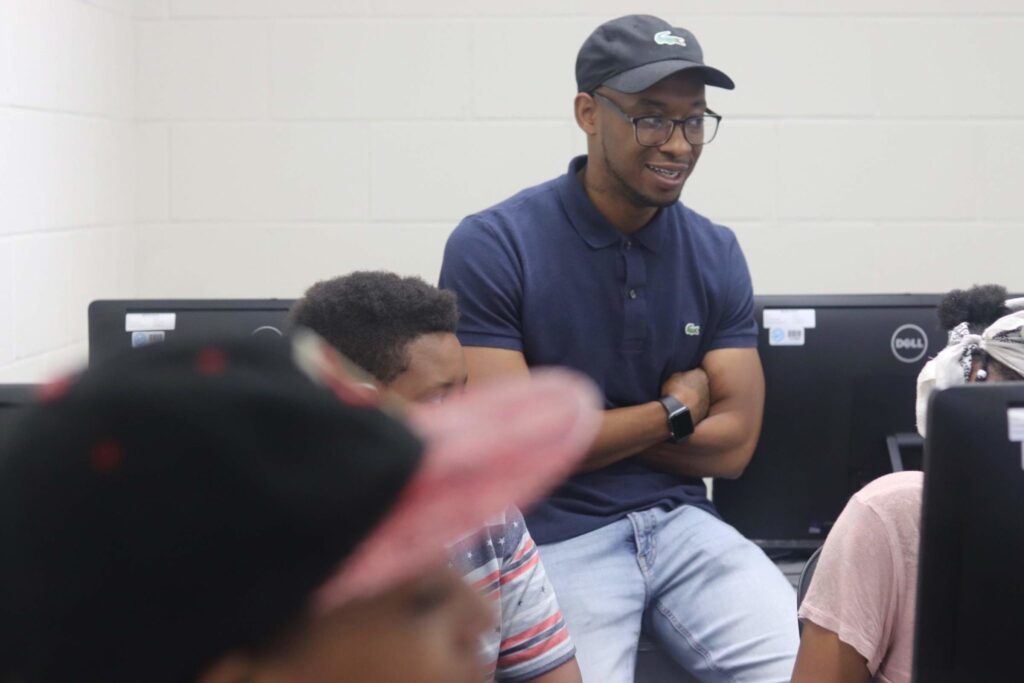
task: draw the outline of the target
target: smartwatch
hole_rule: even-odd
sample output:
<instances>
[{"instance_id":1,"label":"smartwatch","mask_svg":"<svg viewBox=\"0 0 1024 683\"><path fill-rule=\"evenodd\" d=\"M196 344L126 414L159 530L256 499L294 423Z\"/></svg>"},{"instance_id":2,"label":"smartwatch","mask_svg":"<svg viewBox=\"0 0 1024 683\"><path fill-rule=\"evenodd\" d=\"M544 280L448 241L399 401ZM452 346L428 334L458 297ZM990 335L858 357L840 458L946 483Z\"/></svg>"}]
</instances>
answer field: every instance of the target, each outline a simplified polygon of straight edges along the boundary
<instances>
[{"instance_id":1,"label":"smartwatch","mask_svg":"<svg viewBox=\"0 0 1024 683\"><path fill-rule=\"evenodd\" d=\"M670 433L669 442L678 443L684 440L694 432L694 425L692 416L689 409L681 402L673 396L668 395L658 399L667 412L667 421Z\"/></svg>"}]
</instances>

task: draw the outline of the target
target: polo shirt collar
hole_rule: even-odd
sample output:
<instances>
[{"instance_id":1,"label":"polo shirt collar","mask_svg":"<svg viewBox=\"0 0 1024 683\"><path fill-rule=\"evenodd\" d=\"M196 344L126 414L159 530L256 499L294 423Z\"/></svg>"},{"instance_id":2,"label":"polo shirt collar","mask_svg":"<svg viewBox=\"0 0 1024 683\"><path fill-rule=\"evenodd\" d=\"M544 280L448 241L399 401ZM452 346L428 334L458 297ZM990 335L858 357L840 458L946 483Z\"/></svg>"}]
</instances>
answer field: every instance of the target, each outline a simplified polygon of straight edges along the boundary
<instances>
[{"instance_id":1,"label":"polo shirt collar","mask_svg":"<svg viewBox=\"0 0 1024 683\"><path fill-rule=\"evenodd\" d=\"M626 237L610 223L591 201L577 175L587 162L586 154L575 158L570 162L568 171L559 187L559 194L570 223L581 237L591 248L598 249L622 242ZM658 251L662 243L666 225L666 212L659 210L648 224L633 234L631 238L639 243L650 251Z\"/></svg>"}]
</instances>

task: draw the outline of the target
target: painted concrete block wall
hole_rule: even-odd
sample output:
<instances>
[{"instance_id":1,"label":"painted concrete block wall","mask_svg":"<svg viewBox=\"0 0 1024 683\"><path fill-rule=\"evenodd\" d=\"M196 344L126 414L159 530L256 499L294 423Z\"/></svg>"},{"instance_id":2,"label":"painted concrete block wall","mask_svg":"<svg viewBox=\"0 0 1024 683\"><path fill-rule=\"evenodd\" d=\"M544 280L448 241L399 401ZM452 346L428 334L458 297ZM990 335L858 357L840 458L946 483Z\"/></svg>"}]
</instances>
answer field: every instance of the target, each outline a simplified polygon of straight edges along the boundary
<instances>
[{"instance_id":1,"label":"painted concrete block wall","mask_svg":"<svg viewBox=\"0 0 1024 683\"><path fill-rule=\"evenodd\" d=\"M0 322L0 382L33 381L50 377L84 361L86 349L86 306L94 298L133 295L136 289L134 266L136 256L134 180L135 156L134 10L130 0L0 0Z\"/></svg>"},{"instance_id":2,"label":"painted concrete block wall","mask_svg":"<svg viewBox=\"0 0 1024 683\"><path fill-rule=\"evenodd\" d=\"M1024 177L1024 91L1015 75L1023 56L1024 4L1008 0L866 1L759 0L625 3L608 0L529 0L514 3L470 0L169 0L149 2L149 16L138 21L138 115L142 132L138 292L155 296L295 296L314 280L358 268L389 268L435 279L445 237L462 216L563 172L570 157L585 147L572 119L573 63L580 42L602 20L628 12L656 13L695 30L710 62L729 72L740 86L735 92L711 91L711 106L726 117L719 139L707 148L683 200L738 232L760 293L938 291L990 279L1021 289L1013 253L1024 244L1024 204L1016 187Z\"/></svg>"},{"instance_id":3,"label":"painted concrete block wall","mask_svg":"<svg viewBox=\"0 0 1024 683\"><path fill-rule=\"evenodd\" d=\"M315 280L360 268L385 268L435 279L446 235L463 216L560 173L585 144L572 119L573 61L581 41L602 20L628 12L654 12L697 32L709 61L730 73L740 86L735 92L710 91L712 106L726 117L718 140L707 148L683 200L738 232L760 293L923 292L993 280L1021 290L1015 255L1023 245L1024 93L1015 72L1024 59L1024 5L1016 0L737 0L731 1L491 0L0 0L0 317L0 381L46 377L85 356L85 301L102 296L213 297L295 296Z\"/></svg>"}]
</instances>

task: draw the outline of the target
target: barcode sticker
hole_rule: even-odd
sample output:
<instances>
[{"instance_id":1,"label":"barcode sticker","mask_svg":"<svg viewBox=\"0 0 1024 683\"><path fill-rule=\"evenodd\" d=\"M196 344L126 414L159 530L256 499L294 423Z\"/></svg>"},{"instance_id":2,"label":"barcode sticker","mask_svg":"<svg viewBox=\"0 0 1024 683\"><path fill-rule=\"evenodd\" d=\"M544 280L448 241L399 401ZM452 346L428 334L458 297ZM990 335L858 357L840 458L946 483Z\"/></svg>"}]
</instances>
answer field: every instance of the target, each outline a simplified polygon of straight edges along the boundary
<instances>
[{"instance_id":1,"label":"barcode sticker","mask_svg":"<svg viewBox=\"0 0 1024 683\"><path fill-rule=\"evenodd\" d=\"M805 343L805 329L802 327L774 327L769 329L769 346L803 346Z\"/></svg>"},{"instance_id":2,"label":"barcode sticker","mask_svg":"<svg viewBox=\"0 0 1024 683\"><path fill-rule=\"evenodd\" d=\"M166 332L162 331L135 331L131 333L131 346L135 348L165 341Z\"/></svg>"}]
</instances>

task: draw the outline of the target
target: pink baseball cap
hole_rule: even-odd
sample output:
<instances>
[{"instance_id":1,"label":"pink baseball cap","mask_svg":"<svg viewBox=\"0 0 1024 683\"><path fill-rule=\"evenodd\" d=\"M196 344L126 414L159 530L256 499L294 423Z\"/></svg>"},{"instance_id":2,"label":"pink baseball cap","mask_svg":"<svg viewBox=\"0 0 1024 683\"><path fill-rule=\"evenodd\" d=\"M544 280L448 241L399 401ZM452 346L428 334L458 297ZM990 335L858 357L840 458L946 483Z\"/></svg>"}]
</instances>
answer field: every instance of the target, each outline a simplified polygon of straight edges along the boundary
<instances>
[{"instance_id":1,"label":"pink baseball cap","mask_svg":"<svg viewBox=\"0 0 1024 683\"><path fill-rule=\"evenodd\" d=\"M413 578L445 559L445 547L512 505L527 507L572 472L591 444L601 421L599 394L589 380L566 370L551 370L469 391L435 406L402 405L365 386L361 373L314 333L301 330L288 339L227 340L217 343L173 342L135 350L52 387L15 428L0 465L0 664L27 680L185 680L225 653L265 642L303 615L371 596ZM160 679L151 663L161 662Z\"/></svg>"}]
</instances>

